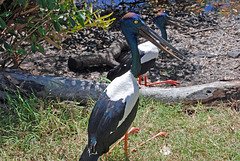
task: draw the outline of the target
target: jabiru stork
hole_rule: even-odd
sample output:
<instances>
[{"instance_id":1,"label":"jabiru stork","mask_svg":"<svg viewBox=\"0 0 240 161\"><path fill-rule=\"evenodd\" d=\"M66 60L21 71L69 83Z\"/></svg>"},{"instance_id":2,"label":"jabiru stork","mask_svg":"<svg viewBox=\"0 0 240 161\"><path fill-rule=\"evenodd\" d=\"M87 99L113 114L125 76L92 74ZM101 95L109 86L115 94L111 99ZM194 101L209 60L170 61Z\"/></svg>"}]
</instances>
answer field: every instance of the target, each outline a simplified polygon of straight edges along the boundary
<instances>
[{"instance_id":1,"label":"jabiru stork","mask_svg":"<svg viewBox=\"0 0 240 161\"><path fill-rule=\"evenodd\" d=\"M160 37L142 21L139 15L135 13L128 13L124 15L120 21L121 29L126 38L131 50L132 57L132 61L131 70L116 78L110 83L99 98L94 107L91 113L88 124L88 143L85 148L80 158L80 161L94 161L98 160L100 156L109 151L109 147L123 136L127 131L134 119L136 115L138 106L139 94L139 86L136 79L139 77L141 70L140 56L138 48L137 37L139 35L141 35L161 49L170 54L174 54L168 51L163 45L167 45L164 40L164 39Z\"/></svg>"},{"instance_id":2,"label":"jabiru stork","mask_svg":"<svg viewBox=\"0 0 240 161\"><path fill-rule=\"evenodd\" d=\"M142 75L151 69L155 65L155 61L157 58L160 51L156 46L149 41L146 42L139 45L138 46L138 47L141 59L141 66L142 66L139 78L139 83L141 86L141 79ZM154 19L154 22L161 32L162 38L167 39L166 25L170 24L183 28L186 28L171 21L173 21L183 23L187 25L189 25L189 24L179 20L173 18L169 16L163 12L158 12L160 13L157 13ZM131 63L132 59L131 55L128 55L121 64L117 66L108 72L107 77L110 81L128 71L131 67ZM150 86L163 83L168 83L172 85L179 85L180 83L176 81L170 80L152 83L151 84L147 84L147 80L146 75L144 78L145 86ZM178 56L173 56L181 61L184 56L184 54L183 54L172 46L173 45L168 44L168 45L174 52L178 54Z\"/></svg>"},{"instance_id":3,"label":"jabiru stork","mask_svg":"<svg viewBox=\"0 0 240 161\"><path fill-rule=\"evenodd\" d=\"M194 26L188 23L174 18L170 16L163 12L159 12L155 15L154 20L154 22L161 32L162 38L165 38L163 39L167 40L167 36L166 27L167 25L171 25L182 28L186 29L188 28L177 23L181 23L185 25L193 27Z\"/></svg>"}]
</instances>

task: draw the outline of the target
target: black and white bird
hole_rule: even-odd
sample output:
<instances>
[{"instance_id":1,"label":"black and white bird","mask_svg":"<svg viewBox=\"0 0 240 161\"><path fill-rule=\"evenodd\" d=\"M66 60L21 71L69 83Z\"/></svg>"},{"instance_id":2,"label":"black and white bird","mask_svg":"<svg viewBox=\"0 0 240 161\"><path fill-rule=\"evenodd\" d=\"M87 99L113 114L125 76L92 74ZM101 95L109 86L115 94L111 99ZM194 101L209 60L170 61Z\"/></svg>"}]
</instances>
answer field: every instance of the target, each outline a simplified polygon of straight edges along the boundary
<instances>
[{"instance_id":1,"label":"black and white bird","mask_svg":"<svg viewBox=\"0 0 240 161\"><path fill-rule=\"evenodd\" d=\"M139 86L136 79L141 73L141 68L140 57L138 48L137 37L139 34L147 39L163 50L166 50L162 44L167 45L163 39L156 34L153 30L146 26L138 14L133 13L129 13L122 17L120 21L122 31L125 36L130 47L131 48L132 60L131 70L116 78L110 83L99 98L94 107L90 116L88 124L88 142L80 158L80 161L93 161L98 160L100 156L109 151L109 147L124 135L127 131L134 119L136 115L138 106L139 92ZM171 52L168 53L172 54Z\"/></svg>"},{"instance_id":2,"label":"black and white bird","mask_svg":"<svg viewBox=\"0 0 240 161\"><path fill-rule=\"evenodd\" d=\"M157 59L160 52L160 51L154 44L149 41L146 42L138 45L139 52L141 59L141 66L142 66L139 79L139 84L141 84L141 75L142 75L148 71L153 67L154 67L156 59ZM162 38L167 39L166 25L171 24L179 27L184 28L184 27L173 22L178 22L186 24L185 22L175 19L162 12L158 12L160 13L157 13L154 19L154 22L161 32ZM107 75L108 80L112 80L117 77L123 74L129 70L130 70L131 66L132 59L131 55L128 55L121 64L110 70L108 74ZM171 80L164 81L148 84L147 85L147 80L145 75L145 86L149 86L164 83L168 83L172 85L177 85L181 83ZM184 57L184 54L183 54L168 43L166 42L171 49L178 55L172 55L176 58L180 60Z\"/></svg>"}]
</instances>

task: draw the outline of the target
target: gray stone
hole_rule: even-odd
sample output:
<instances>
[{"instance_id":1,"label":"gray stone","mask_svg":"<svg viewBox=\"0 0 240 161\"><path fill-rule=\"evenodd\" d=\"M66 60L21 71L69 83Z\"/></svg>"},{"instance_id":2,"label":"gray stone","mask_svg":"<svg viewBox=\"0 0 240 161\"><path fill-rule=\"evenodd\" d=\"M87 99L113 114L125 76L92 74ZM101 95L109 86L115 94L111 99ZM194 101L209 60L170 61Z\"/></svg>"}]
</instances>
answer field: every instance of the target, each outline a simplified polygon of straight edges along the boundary
<instances>
[{"instance_id":1,"label":"gray stone","mask_svg":"<svg viewBox=\"0 0 240 161\"><path fill-rule=\"evenodd\" d=\"M239 56L240 56L240 51L235 51L237 52L228 52L227 55L231 57L235 58Z\"/></svg>"}]
</instances>

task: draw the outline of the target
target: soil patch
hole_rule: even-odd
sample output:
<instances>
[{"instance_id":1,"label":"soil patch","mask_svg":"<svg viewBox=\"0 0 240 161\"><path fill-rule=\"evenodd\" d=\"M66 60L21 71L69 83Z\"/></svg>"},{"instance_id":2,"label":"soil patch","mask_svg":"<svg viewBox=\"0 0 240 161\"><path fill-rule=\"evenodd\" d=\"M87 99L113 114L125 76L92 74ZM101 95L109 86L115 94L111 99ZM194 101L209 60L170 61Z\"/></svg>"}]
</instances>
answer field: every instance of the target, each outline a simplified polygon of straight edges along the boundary
<instances>
[{"instance_id":1,"label":"soil patch","mask_svg":"<svg viewBox=\"0 0 240 161\"><path fill-rule=\"evenodd\" d=\"M229 17L217 15L204 14L196 16L182 15L177 18L193 24L198 27L196 28L189 27L188 30L184 30L170 26L167 27L168 41L176 48L187 55L187 60L182 62L173 58L169 58L162 54L159 55L159 58L156 62L155 68L152 68L148 74L149 83L161 80L167 80L171 79L182 83L178 86L187 86L208 83L220 80L227 80L240 79L240 15L234 15ZM80 54L91 52L102 51L109 47L113 41L123 36L119 27L119 18L126 13L117 10L118 15L113 15L118 18L109 30L105 31L100 28L85 29L77 34L72 34L72 39L66 39L63 43L64 45L61 51L47 44L43 44L46 52L43 54L38 52L27 57L23 62L20 67L25 70L37 75L49 75L56 76L79 79L79 80L98 81L101 77L106 77L107 73L111 68L103 64L101 67L90 67L76 73L71 71L69 71L67 63L69 56L74 57ZM153 16L149 14L140 14L143 20L160 35L160 32L154 24L152 20ZM162 84L157 86L167 87L171 85ZM139 42L143 42L142 37Z\"/></svg>"}]
</instances>

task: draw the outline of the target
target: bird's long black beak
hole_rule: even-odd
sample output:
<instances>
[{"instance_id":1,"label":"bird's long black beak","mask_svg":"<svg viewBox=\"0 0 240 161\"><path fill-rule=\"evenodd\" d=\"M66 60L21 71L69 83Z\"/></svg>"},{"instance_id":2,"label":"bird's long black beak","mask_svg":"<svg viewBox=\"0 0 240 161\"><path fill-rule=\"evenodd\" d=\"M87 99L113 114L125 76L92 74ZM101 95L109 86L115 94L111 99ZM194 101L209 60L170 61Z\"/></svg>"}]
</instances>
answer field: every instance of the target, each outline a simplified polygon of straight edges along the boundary
<instances>
[{"instance_id":1,"label":"bird's long black beak","mask_svg":"<svg viewBox=\"0 0 240 161\"><path fill-rule=\"evenodd\" d=\"M168 26L169 25L171 25L185 29L189 29L186 27L182 25L185 25L189 27L195 27L189 23L182 21L167 15L166 18Z\"/></svg>"},{"instance_id":2,"label":"bird's long black beak","mask_svg":"<svg viewBox=\"0 0 240 161\"><path fill-rule=\"evenodd\" d=\"M160 49L164 51L166 53L171 55L176 58L180 60L184 60L182 59L186 56L184 54L179 51L175 48L169 43L164 39L161 37L154 31L149 27L145 25L138 27L139 30L139 34L144 37L151 42ZM173 50L174 53L173 53L166 48L167 47Z\"/></svg>"}]
</instances>

